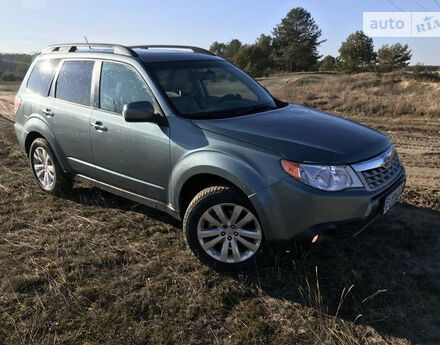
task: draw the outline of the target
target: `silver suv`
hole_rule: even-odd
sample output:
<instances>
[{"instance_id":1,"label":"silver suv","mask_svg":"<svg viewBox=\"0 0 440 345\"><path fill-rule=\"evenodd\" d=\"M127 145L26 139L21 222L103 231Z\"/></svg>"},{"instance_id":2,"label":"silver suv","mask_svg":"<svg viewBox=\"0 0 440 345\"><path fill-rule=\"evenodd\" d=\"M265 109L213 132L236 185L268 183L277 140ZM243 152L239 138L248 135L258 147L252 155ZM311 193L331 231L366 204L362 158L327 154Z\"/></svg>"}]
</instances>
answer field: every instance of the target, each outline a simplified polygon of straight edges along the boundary
<instances>
[{"instance_id":1,"label":"silver suv","mask_svg":"<svg viewBox=\"0 0 440 345\"><path fill-rule=\"evenodd\" d=\"M38 185L48 193L58 194L70 190L73 180L87 181L99 188L166 212L181 220L188 245L197 257L205 263L222 270L242 269L263 253L266 243L305 239L315 243L328 234L340 234L346 227L353 233L360 231L378 215L387 212L399 198L405 183L405 172L392 143L385 135L357 123L312 109L279 101L253 79L231 63L201 48L181 46L144 46L130 47L106 44L65 44L47 47L35 60L24 80L15 101L16 119L15 127L18 140L28 156Z\"/></svg>"}]
</instances>

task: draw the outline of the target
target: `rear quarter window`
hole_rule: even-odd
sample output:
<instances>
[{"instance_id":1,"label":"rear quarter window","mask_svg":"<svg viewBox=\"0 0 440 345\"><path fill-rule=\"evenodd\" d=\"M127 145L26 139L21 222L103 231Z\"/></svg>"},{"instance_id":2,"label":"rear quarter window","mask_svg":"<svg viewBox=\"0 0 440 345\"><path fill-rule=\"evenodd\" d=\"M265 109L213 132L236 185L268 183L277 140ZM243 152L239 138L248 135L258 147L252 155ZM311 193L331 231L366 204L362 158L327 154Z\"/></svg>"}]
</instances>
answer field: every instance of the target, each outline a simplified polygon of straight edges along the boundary
<instances>
[{"instance_id":1,"label":"rear quarter window","mask_svg":"<svg viewBox=\"0 0 440 345\"><path fill-rule=\"evenodd\" d=\"M63 64L56 83L55 98L75 103L88 106L90 105L91 87L91 83L94 65L95 61L67 60Z\"/></svg>"},{"instance_id":2,"label":"rear quarter window","mask_svg":"<svg viewBox=\"0 0 440 345\"><path fill-rule=\"evenodd\" d=\"M37 62L34 67L28 80L27 87L30 91L42 96L48 96L51 85L55 75L56 70L60 60L58 59L53 59L49 60L41 60Z\"/></svg>"}]
</instances>

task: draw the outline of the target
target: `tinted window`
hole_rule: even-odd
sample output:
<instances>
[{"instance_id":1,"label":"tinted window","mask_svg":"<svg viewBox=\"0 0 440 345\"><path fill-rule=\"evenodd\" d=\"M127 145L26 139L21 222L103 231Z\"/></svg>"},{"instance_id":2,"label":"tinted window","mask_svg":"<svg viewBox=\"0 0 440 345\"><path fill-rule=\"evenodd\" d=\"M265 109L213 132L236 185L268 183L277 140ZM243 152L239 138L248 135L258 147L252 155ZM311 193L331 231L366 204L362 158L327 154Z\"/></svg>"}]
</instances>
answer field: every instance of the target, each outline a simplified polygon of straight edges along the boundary
<instances>
[{"instance_id":1,"label":"tinted window","mask_svg":"<svg viewBox=\"0 0 440 345\"><path fill-rule=\"evenodd\" d=\"M55 97L64 100L84 105L90 105L91 82L94 65L94 61L65 61L63 65L57 80Z\"/></svg>"},{"instance_id":2,"label":"tinted window","mask_svg":"<svg viewBox=\"0 0 440 345\"><path fill-rule=\"evenodd\" d=\"M233 117L276 108L277 105L272 97L256 82L235 66L225 61L202 60L200 61L184 61L149 63L147 67L151 72L177 112L184 116L198 118Z\"/></svg>"},{"instance_id":3,"label":"tinted window","mask_svg":"<svg viewBox=\"0 0 440 345\"><path fill-rule=\"evenodd\" d=\"M27 86L29 90L42 96L47 96L49 92L51 84L53 80L55 73L57 67L60 59L53 59L51 60L41 60L36 63L34 68L32 71L28 81Z\"/></svg>"},{"instance_id":4,"label":"tinted window","mask_svg":"<svg viewBox=\"0 0 440 345\"><path fill-rule=\"evenodd\" d=\"M101 109L117 113L121 113L125 104L136 102L145 101L154 102L150 91L141 76L131 67L123 64L107 62L104 62L102 66L100 92L100 107Z\"/></svg>"}]
</instances>

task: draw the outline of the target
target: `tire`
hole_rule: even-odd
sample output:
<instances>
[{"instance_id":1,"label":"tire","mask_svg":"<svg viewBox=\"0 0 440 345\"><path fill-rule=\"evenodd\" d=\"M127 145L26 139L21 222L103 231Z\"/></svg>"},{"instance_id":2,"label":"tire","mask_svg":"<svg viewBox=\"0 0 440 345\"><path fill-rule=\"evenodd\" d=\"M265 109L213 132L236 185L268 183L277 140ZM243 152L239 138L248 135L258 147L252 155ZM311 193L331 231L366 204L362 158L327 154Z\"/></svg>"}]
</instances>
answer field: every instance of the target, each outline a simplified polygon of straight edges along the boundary
<instances>
[{"instance_id":1,"label":"tire","mask_svg":"<svg viewBox=\"0 0 440 345\"><path fill-rule=\"evenodd\" d=\"M44 138L37 138L32 142L29 153L29 157L31 168L37 183L42 190L49 194L58 195L62 195L70 192L72 188L72 180L64 173L59 164L54 153L49 144Z\"/></svg>"},{"instance_id":2,"label":"tire","mask_svg":"<svg viewBox=\"0 0 440 345\"><path fill-rule=\"evenodd\" d=\"M196 195L186 210L183 222L183 229L188 246L198 259L212 268L221 271L239 271L255 269L257 260L263 253L264 237L258 216L249 200L233 187L225 185L219 185L206 188Z\"/></svg>"}]
</instances>

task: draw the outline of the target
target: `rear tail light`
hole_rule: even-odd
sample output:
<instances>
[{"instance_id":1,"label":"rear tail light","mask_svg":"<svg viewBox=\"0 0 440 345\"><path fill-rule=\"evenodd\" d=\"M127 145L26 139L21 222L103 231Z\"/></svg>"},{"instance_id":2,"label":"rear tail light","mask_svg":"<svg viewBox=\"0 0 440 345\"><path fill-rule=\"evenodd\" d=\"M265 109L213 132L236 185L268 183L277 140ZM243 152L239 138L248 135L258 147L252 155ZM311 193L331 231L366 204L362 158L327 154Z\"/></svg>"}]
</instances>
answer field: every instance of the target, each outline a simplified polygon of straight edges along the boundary
<instances>
[{"instance_id":1,"label":"rear tail light","mask_svg":"<svg viewBox=\"0 0 440 345\"><path fill-rule=\"evenodd\" d=\"M16 115L20 107L21 103L21 97L20 97L16 95L14 101L14 114Z\"/></svg>"}]
</instances>

